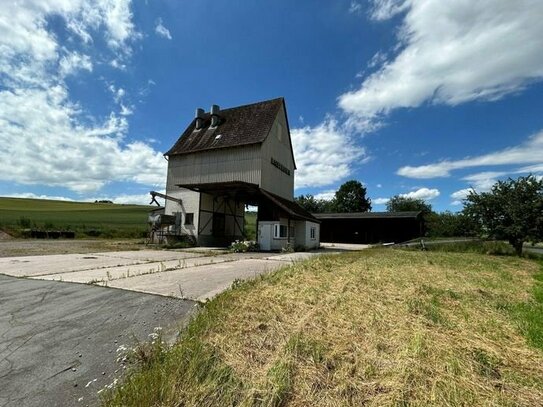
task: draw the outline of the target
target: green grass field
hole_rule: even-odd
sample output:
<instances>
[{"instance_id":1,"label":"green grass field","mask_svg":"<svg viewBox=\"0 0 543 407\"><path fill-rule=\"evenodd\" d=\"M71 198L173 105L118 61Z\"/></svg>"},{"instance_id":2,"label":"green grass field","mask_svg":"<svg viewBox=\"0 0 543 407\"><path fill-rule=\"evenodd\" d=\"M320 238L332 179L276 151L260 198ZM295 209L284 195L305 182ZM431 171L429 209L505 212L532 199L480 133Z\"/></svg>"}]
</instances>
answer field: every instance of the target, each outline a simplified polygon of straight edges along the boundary
<instances>
[{"instance_id":1,"label":"green grass field","mask_svg":"<svg viewBox=\"0 0 543 407\"><path fill-rule=\"evenodd\" d=\"M5 231L16 237L20 237L22 229L65 230L72 230L76 232L76 237L133 238L140 238L146 236L148 228L147 223L148 212L154 206L74 202L18 198L8 198L0 197L0 229ZM248 240L256 240L256 212L247 212L246 217L246 232Z\"/></svg>"},{"instance_id":2,"label":"green grass field","mask_svg":"<svg viewBox=\"0 0 543 407\"><path fill-rule=\"evenodd\" d=\"M104 406L437 406L543 406L543 266L541 262L502 255L375 249L334 256L320 256L234 286L205 304L171 349L157 341L141 345L128 357L136 362L134 369L114 391L104 393Z\"/></svg>"},{"instance_id":3,"label":"green grass field","mask_svg":"<svg viewBox=\"0 0 543 407\"><path fill-rule=\"evenodd\" d=\"M256 240L256 225L257 213L255 212L246 212L245 215L245 225L246 239L249 240Z\"/></svg>"},{"instance_id":4,"label":"green grass field","mask_svg":"<svg viewBox=\"0 0 543 407\"><path fill-rule=\"evenodd\" d=\"M76 237L143 237L147 231L147 213L153 207L141 205L128 205L97 203L89 203L17 198L0 198L0 228L15 236L21 236L21 229L35 228L49 230L72 230L76 232Z\"/></svg>"}]
</instances>

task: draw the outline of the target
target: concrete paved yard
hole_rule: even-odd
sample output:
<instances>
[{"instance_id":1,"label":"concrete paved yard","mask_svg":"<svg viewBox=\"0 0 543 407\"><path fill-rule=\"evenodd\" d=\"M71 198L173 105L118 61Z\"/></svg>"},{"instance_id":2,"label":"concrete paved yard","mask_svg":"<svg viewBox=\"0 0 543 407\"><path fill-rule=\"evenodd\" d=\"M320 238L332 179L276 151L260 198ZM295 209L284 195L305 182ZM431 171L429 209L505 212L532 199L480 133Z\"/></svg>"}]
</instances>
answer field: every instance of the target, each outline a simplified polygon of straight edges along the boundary
<instances>
[{"instance_id":1,"label":"concrete paved yard","mask_svg":"<svg viewBox=\"0 0 543 407\"><path fill-rule=\"evenodd\" d=\"M115 361L121 346L133 347L136 339L147 340L155 327L169 327L172 334L195 308L196 304L190 301L87 285L17 278L0 275L0 406L93 406L98 404L98 392L121 375L122 367Z\"/></svg>"},{"instance_id":2,"label":"concrete paved yard","mask_svg":"<svg viewBox=\"0 0 543 407\"><path fill-rule=\"evenodd\" d=\"M198 250L170 251L142 250L132 251L17 257L0 258L0 273L16 277L27 277L35 279L84 283L201 301L208 299L227 288L237 279L247 279L310 257L323 252L281 254L259 253L242 253L236 254L223 251L206 251Z\"/></svg>"}]
</instances>

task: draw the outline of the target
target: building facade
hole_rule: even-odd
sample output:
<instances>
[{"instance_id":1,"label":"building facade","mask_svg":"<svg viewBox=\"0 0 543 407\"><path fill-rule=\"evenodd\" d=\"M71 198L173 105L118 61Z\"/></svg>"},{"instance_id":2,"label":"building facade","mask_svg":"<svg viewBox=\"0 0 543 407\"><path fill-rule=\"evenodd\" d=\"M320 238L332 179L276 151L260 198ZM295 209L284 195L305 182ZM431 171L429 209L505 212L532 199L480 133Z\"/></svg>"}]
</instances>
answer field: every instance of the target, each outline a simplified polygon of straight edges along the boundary
<instances>
[{"instance_id":1,"label":"building facade","mask_svg":"<svg viewBox=\"0 0 543 407\"><path fill-rule=\"evenodd\" d=\"M189 237L201 246L223 246L245 238L244 217L246 205L258 205L257 226L257 239L263 250L279 250L289 245L293 247L315 248L319 246L320 223L315 217L298 206L293 200L295 163L284 98L280 98L223 110L214 104L209 113L197 108L195 117L174 145L165 155L168 160L168 169L166 195L178 199L166 201L165 214L175 217L175 224L167 226L167 235Z\"/></svg>"}]
</instances>

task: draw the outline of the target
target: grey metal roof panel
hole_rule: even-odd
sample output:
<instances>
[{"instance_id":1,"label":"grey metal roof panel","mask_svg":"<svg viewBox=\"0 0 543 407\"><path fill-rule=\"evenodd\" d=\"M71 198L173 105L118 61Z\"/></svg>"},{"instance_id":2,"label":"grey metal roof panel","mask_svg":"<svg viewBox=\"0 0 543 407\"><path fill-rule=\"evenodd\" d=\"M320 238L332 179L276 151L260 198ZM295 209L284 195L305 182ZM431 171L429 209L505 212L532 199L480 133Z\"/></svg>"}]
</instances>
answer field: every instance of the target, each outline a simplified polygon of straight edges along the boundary
<instances>
[{"instance_id":1,"label":"grey metal roof panel","mask_svg":"<svg viewBox=\"0 0 543 407\"><path fill-rule=\"evenodd\" d=\"M367 212L345 213L313 213L312 215L321 220L326 219L382 219L405 218L418 218L422 212L414 211L407 211L405 212Z\"/></svg>"},{"instance_id":2,"label":"grey metal roof panel","mask_svg":"<svg viewBox=\"0 0 543 407\"><path fill-rule=\"evenodd\" d=\"M287 213L295 218L307 220L318 223L321 221L303 208L294 201L289 200L274 194L261 188L260 187L260 192L278 206L282 208Z\"/></svg>"}]
</instances>

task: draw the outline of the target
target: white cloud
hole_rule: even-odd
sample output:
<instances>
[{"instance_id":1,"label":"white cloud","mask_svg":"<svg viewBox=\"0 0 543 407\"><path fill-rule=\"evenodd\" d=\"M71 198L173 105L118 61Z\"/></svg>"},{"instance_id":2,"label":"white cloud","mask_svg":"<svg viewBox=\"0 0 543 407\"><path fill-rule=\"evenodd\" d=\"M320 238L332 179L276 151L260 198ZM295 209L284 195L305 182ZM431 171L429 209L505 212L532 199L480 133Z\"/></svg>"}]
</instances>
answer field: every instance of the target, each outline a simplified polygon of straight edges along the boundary
<instances>
[{"instance_id":1,"label":"white cloud","mask_svg":"<svg viewBox=\"0 0 543 407\"><path fill-rule=\"evenodd\" d=\"M382 67L366 78L358 89L341 95L338 104L349 116L349 123L360 131L371 131L382 125L383 117L393 109L417 107L425 103L454 105L475 100L495 100L507 94L521 90L529 83L543 78L543 24L539 21L543 11L543 2L539 0L483 0L475 1L411 0L400 1L388 0L374 0L371 17L376 20L386 20L399 13L405 12L392 57L382 63Z\"/></svg>"},{"instance_id":2,"label":"white cloud","mask_svg":"<svg viewBox=\"0 0 543 407\"><path fill-rule=\"evenodd\" d=\"M105 23L108 28L109 40L109 44L115 47L123 47L125 42L132 37L139 38L140 34L136 32L132 20L132 14L130 10L130 0L122 0L106 1L108 0L102 2L106 16Z\"/></svg>"},{"instance_id":3,"label":"white cloud","mask_svg":"<svg viewBox=\"0 0 543 407\"><path fill-rule=\"evenodd\" d=\"M499 177L502 177L508 173L506 172L486 171L469 175L462 178L462 180L468 181L471 186L478 190L486 191L491 189L491 188L497 181Z\"/></svg>"},{"instance_id":4,"label":"white cloud","mask_svg":"<svg viewBox=\"0 0 543 407\"><path fill-rule=\"evenodd\" d=\"M362 6L358 1L352 0L348 11L352 14L360 14L362 10Z\"/></svg>"},{"instance_id":5,"label":"white cloud","mask_svg":"<svg viewBox=\"0 0 543 407\"><path fill-rule=\"evenodd\" d=\"M126 91L122 88L121 87L117 88L114 84L110 84L108 87L108 89L112 94L115 101L117 103L121 102L126 93Z\"/></svg>"},{"instance_id":6,"label":"white cloud","mask_svg":"<svg viewBox=\"0 0 543 407\"><path fill-rule=\"evenodd\" d=\"M518 173L525 172L534 172L538 171L543 163L543 130L528 139L526 142L518 146L512 147L486 154L454 161L442 161L437 163L413 167L409 166L401 167L396 173L405 177L422 179L427 178L446 177L450 175L451 171L468 168L489 166L512 165L520 165L535 164L532 166L524 167L514 171ZM501 172L500 175L505 175Z\"/></svg>"},{"instance_id":7,"label":"white cloud","mask_svg":"<svg viewBox=\"0 0 543 407\"><path fill-rule=\"evenodd\" d=\"M4 195L2 195L3 197L14 198L40 199L49 200L72 201L73 201L73 199L66 197L62 196L58 196L42 195L44 194L39 195L29 192L25 192L27 193L15 193Z\"/></svg>"},{"instance_id":8,"label":"white cloud","mask_svg":"<svg viewBox=\"0 0 543 407\"><path fill-rule=\"evenodd\" d=\"M371 18L380 21L389 19L394 16L406 10L412 1L405 0L372 0L373 6L370 12Z\"/></svg>"},{"instance_id":9,"label":"white cloud","mask_svg":"<svg viewBox=\"0 0 543 407\"><path fill-rule=\"evenodd\" d=\"M334 189L330 190L328 190L320 192L313 196L317 199L328 200L326 201L332 200L335 196L336 190Z\"/></svg>"},{"instance_id":10,"label":"white cloud","mask_svg":"<svg viewBox=\"0 0 543 407\"><path fill-rule=\"evenodd\" d=\"M155 29L155 32L160 36L166 38L170 40L172 39L172 37L169 30L163 25L162 20L160 17L157 21Z\"/></svg>"},{"instance_id":11,"label":"white cloud","mask_svg":"<svg viewBox=\"0 0 543 407\"><path fill-rule=\"evenodd\" d=\"M161 154L142 142L135 141L124 143L123 138L126 131L126 121L113 115L100 126L89 127L77 122L78 113L75 106L68 101L67 89L57 86L46 90L31 89L0 92L0 144L4 146L0 151L0 179L25 184L44 184L54 186L64 186L78 192L87 192L99 189L110 181L131 181L153 185L162 185L165 179L166 163Z\"/></svg>"},{"instance_id":12,"label":"white cloud","mask_svg":"<svg viewBox=\"0 0 543 407\"><path fill-rule=\"evenodd\" d=\"M377 189L378 188L382 188L382 184L376 184Z\"/></svg>"},{"instance_id":13,"label":"white cloud","mask_svg":"<svg viewBox=\"0 0 543 407\"><path fill-rule=\"evenodd\" d=\"M453 200L450 205L461 205L463 200L468 196L470 192L475 191L473 188L466 188L453 192L450 196Z\"/></svg>"},{"instance_id":14,"label":"white cloud","mask_svg":"<svg viewBox=\"0 0 543 407\"><path fill-rule=\"evenodd\" d=\"M83 107L71 101L65 75L76 75L80 69L92 70L92 62L89 57L64 47L75 43L69 40L62 48L46 23L48 17L57 16L64 20L68 29L84 42L93 42L93 35L102 34L118 58L130 53L129 42L138 36L131 21L130 1L100 0L96 1L84 0L64 1L60 0L36 1L28 0L22 3L3 2L0 7L0 146L0 180L28 184L38 184L64 187L80 193L95 191L112 181L130 181L153 186L163 185L165 179L166 163L161 154L146 144L128 139L128 123L126 118L112 113L104 118L91 117ZM119 104L124 93L117 89ZM128 114L128 105L121 113Z\"/></svg>"},{"instance_id":15,"label":"white cloud","mask_svg":"<svg viewBox=\"0 0 543 407\"><path fill-rule=\"evenodd\" d=\"M71 75L76 73L80 70L85 70L91 72L93 68L93 65L89 56L81 54L77 52L71 52L61 58L59 64L60 75L64 77L65 76Z\"/></svg>"},{"instance_id":16,"label":"white cloud","mask_svg":"<svg viewBox=\"0 0 543 407\"><path fill-rule=\"evenodd\" d=\"M126 70L126 64L122 63L119 59L115 58L109 62L109 65L113 67L122 71Z\"/></svg>"},{"instance_id":17,"label":"white cloud","mask_svg":"<svg viewBox=\"0 0 543 407\"><path fill-rule=\"evenodd\" d=\"M348 133L331 117L327 117L324 122L315 127L306 126L291 131L294 153L298 169L295 178L296 188L309 186L314 187L330 185L350 175L356 163L362 163L368 160L365 150L355 144Z\"/></svg>"},{"instance_id":18,"label":"white cloud","mask_svg":"<svg viewBox=\"0 0 543 407\"><path fill-rule=\"evenodd\" d=\"M387 60L387 55L381 51L378 51L370 60L367 64L368 68L374 68L381 65L381 64ZM357 77L363 77L363 74L357 74Z\"/></svg>"},{"instance_id":19,"label":"white cloud","mask_svg":"<svg viewBox=\"0 0 543 407\"><path fill-rule=\"evenodd\" d=\"M126 106L122 103L120 104L121 110L119 114L122 116L128 116L133 114L133 106Z\"/></svg>"},{"instance_id":20,"label":"white cloud","mask_svg":"<svg viewBox=\"0 0 543 407\"><path fill-rule=\"evenodd\" d=\"M141 194L135 194L107 195L103 195L95 197L83 197L76 202L91 202L103 200L108 200L118 204L126 204L149 205L151 201L150 193L143 193ZM24 192L22 193L14 193L2 195L2 197L13 198L41 199L48 200L57 200L64 201L75 202L77 201L69 197L40 194L40 195L30 192ZM163 206L164 200L157 197L158 202ZM164 193L164 189L160 192Z\"/></svg>"},{"instance_id":21,"label":"white cloud","mask_svg":"<svg viewBox=\"0 0 543 407\"><path fill-rule=\"evenodd\" d=\"M379 205L385 205L391 199L387 198L374 198L376 199L372 199L372 204Z\"/></svg>"},{"instance_id":22,"label":"white cloud","mask_svg":"<svg viewBox=\"0 0 543 407\"><path fill-rule=\"evenodd\" d=\"M149 193L143 193L141 194L125 194L110 196L111 195L106 195L95 198L88 199L88 201L103 200L109 200L116 204L128 204L145 205L149 205L151 201L151 197ZM163 207L163 199L157 197L157 199Z\"/></svg>"},{"instance_id":23,"label":"white cloud","mask_svg":"<svg viewBox=\"0 0 543 407\"><path fill-rule=\"evenodd\" d=\"M108 90L112 93L114 101L118 104L120 109L119 114L122 116L128 116L132 115L134 110L134 106L125 103L124 100L126 95L126 91L121 87L117 88L114 84L108 84Z\"/></svg>"},{"instance_id":24,"label":"white cloud","mask_svg":"<svg viewBox=\"0 0 543 407\"><path fill-rule=\"evenodd\" d=\"M439 196L441 192L437 189L431 189L424 187L408 193L402 194L399 195L406 198L416 199L429 200L430 200L435 198Z\"/></svg>"}]
</instances>

